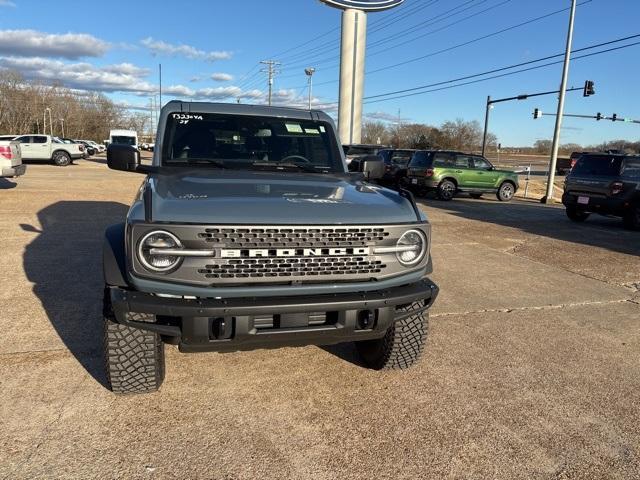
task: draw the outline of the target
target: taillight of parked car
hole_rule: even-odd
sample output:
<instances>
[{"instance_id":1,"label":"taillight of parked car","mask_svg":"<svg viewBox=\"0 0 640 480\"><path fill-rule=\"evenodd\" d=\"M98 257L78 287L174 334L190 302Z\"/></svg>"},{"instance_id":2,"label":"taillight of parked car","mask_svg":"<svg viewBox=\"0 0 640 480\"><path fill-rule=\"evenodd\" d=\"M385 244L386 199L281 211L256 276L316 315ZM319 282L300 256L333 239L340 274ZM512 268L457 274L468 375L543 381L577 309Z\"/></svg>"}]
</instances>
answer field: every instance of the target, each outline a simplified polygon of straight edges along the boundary
<instances>
[{"instance_id":1,"label":"taillight of parked car","mask_svg":"<svg viewBox=\"0 0 640 480\"><path fill-rule=\"evenodd\" d=\"M575 165L577 161L577 159L571 159L570 166L570 167L572 170Z\"/></svg>"},{"instance_id":2,"label":"taillight of parked car","mask_svg":"<svg viewBox=\"0 0 640 480\"><path fill-rule=\"evenodd\" d=\"M434 174L434 170L431 168L427 168L429 169L425 170L424 175L426 177L432 177Z\"/></svg>"},{"instance_id":3,"label":"taillight of parked car","mask_svg":"<svg viewBox=\"0 0 640 480\"><path fill-rule=\"evenodd\" d=\"M616 195L622 192L624 186L623 182L618 181L611 183L611 193L612 195Z\"/></svg>"},{"instance_id":4,"label":"taillight of parked car","mask_svg":"<svg viewBox=\"0 0 640 480\"><path fill-rule=\"evenodd\" d=\"M1 156L7 159L12 159L13 157L13 152L11 148L11 146L0 146L0 156Z\"/></svg>"}]
</instances>

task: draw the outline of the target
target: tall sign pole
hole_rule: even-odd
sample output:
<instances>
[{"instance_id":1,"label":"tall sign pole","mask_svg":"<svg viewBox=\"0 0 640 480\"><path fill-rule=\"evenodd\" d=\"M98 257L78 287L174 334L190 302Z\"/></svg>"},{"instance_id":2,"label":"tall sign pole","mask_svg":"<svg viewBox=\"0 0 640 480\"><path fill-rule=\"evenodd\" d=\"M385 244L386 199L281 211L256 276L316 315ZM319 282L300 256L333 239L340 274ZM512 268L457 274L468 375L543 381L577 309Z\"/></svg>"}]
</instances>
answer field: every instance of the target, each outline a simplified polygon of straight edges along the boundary
<instances>
[{"instance_id":1,"label":"tall sign pole","mask_svg":"<svg viewBox=\"0 0 640 480\"><path fill-rule=\"evenodd\" d=\"M546 193L542 200L545 203L553 203L553 195L555 176L561 129L564 108L566 89L568 77L574 25L576 4L576 0L571 0L571 6L569 23L566 46L566 50L563 67L563 71L559 97L552 147L547 184Z\"/></svg>"},{"instance_id":2,"label":"tall sign pole","mask_svg":"<svg viewBox=\"0 0 640 480\"><path fill-rule=\"evenodd\" d=\"M364 76L367 24L367 12L372 12L384 10L400 5L405 0L319 0L328 5L343 10L342 18L339 107L338 127L341 143L346 144L361 143L362 115L362 110L364 91Z\"/></svg>"}]
</instances>

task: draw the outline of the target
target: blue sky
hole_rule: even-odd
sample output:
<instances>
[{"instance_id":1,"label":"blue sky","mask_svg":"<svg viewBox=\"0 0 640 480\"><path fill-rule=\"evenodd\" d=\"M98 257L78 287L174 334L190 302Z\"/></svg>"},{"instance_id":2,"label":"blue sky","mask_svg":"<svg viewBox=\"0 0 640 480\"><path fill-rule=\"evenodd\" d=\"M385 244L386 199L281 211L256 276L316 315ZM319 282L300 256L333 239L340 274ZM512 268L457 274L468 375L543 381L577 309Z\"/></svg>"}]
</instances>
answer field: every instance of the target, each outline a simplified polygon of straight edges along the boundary
<instances>
[{"instance_id":1,"label":"blue sky","mask_svg":"<svg viewBox=\"0 0 640 480\"><path fill-rule=\"evenodd\" d=\"M233 102L238 95L247 103L264 101L267 76L258 72L257 61L269 58L283 62L275 86L279 103L301 104L307 96L304 66L316 66L314 102L331 110L338 96L339 12L314 0L262 0L155 2L145 0L100 2L61 0L47 2L32 0L0 0L0 67L19 69L28 77L59 81L75 88L103 91L115 100L131 105L147 105L157 86L157 64L163 63L164 101L174 98L200 98ZM372 71L463 43L569 6L569 0L408 0L396 10L370 14L365 97L466 76L563 52L566 34L568 11L429 58L376 72ZM529 72L422 95L364 105L369 118L396 118L433 124L457 118L483 121L485 96L500 97L559 88L561 64ZM640 119L640 101L637 93L640 45L572 62L569 85L580 87L587 78L596 81L597 95L585 99L579 91L567 95L566 113L618 115ZM640 33L640 2L636 0L592 0L577 7L574 49ZM527 101L498 104L492 112L491 128L503 145L527 145L551 137L554 123L552 116L533 121L531 113L536 106L544 112L555 112L557 98L550 96ZM566 119L561 141L591 144L618 138L640 139L640 125ZM639 38L611 46L635 42Z\"/></svg>"}]
</instances>

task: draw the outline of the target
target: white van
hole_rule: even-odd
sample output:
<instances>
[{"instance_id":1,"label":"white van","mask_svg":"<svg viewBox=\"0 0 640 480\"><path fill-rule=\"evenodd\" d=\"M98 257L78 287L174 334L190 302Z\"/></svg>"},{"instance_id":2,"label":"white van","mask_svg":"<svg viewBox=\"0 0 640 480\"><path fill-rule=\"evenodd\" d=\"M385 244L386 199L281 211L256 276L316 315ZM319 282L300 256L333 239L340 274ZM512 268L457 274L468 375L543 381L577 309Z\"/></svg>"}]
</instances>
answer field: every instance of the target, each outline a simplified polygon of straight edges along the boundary
<instances>
[{"instance_id":1,"label":"white van","mask_svg":"<svg viewBox=\"0 0 640 480\"><path fill-rule=\"evenodd\" d=\"M121 144L135 146L133 147L138 148L138 141L137 132L132 130L111 130L110 133L109 144Z\"/></svg>"}]
</instances>

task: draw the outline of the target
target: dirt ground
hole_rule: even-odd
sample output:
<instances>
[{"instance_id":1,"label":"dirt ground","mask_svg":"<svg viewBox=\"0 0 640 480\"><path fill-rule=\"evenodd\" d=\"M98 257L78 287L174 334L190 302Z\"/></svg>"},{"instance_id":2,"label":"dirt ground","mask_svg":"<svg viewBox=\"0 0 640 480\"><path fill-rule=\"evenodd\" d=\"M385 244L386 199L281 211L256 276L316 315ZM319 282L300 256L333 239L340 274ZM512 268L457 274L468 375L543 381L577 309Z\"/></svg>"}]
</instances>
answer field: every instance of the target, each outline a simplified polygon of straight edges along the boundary
<instances>
[{"instance_id":1,"label":"dirt ground","mask_svg":"<svg viewBox=\"0 0 640 480\"><path fill-rule=\"evenodd\" d=\"M620 220L595 216L579 226L568 221L562 208L519 199L505 205L492 199L420 200L433 225L434 278L442 291L432 311L427 349L420 363L408 371L379 373L362 367L351 345L218 354L182 354L167 346L167 377L161 391L152 395L119 397L106 390L101 349L101 246L104 227L122 220L143 177L107 170L103 160L87 160L66 168L30 164L24 178L0 181L0 331L0 478L187 478L244 479L267 478L324 479L347 478L640 479L640 234L623 230Z\"/></svg>"}]
</instances>

